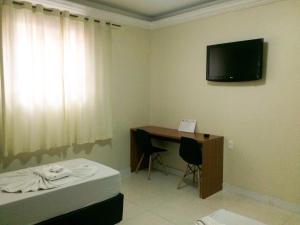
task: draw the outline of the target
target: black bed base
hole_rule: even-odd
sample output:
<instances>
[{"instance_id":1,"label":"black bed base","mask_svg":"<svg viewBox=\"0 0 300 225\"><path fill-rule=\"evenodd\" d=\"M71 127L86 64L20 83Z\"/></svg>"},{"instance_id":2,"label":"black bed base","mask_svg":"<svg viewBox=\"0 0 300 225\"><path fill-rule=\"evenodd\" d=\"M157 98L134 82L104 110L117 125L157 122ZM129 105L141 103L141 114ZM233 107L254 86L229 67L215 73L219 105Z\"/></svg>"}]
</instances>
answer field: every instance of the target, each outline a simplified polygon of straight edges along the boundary
<instances>
[{"instance_id":1,"label":"black bed base","mask_svg":"<svg viewBox=\"0 0 300 225\"><path fill-rule=\"evenodd\" d=\"M123 202L124 198L123 194L119 193L118 195L107 200L89 206L78 210L73 211L69 213L59 216L50 219L37 224L35 225L114 225L122 220L123 212Z\"/></svg>"}]
</instances>

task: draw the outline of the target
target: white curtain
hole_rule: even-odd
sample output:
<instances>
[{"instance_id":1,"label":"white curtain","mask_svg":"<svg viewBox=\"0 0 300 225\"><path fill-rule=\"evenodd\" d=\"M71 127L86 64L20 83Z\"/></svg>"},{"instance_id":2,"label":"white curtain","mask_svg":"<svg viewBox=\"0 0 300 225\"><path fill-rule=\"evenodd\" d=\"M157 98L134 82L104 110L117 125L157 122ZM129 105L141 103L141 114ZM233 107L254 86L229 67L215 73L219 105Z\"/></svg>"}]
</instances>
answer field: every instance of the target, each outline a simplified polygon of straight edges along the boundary
<instances>
[{"instance_id":1,"label":"white curtain","mask_svg":"<svg viewBox=\"0 0 300 225\"><path fill-rule=\"evenodd\" d=\"M73 17L67 12L61 13L57 10L45 10L40 4L33 8L31 4L26 2L22 5L16 5L10 0L6 0L1 4L2 36L2 65L1 84L0 88L2 93L0 105L2 147L5 155L49 149L74 144L90 143L99 140L111 138L110 87L109 79L111 51L110 28L103 22L97 23L90 19L86 20L82 17Z\"/></svg>"}]
</instances>

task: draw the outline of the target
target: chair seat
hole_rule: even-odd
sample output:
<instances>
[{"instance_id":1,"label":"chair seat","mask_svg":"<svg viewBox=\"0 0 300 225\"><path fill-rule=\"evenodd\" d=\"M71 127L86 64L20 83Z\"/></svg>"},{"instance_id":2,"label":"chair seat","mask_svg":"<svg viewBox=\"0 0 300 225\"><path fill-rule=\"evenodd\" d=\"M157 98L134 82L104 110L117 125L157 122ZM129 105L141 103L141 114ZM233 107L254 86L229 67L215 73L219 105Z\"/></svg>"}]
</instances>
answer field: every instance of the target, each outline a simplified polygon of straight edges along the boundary
<instances>
[{"instance_id":1,"label":"chair seat","mask_svg":"<svg viewBox=\"0 0 300 225\"><path fill-rule=\"evenodd\" d=\"M197 166L202 166L202 163L198 162L200 161L194 160L185 160L186 163Z\"/></svg>"},{"instance_id":2,"label":"chair seat","mask_svg":"<svg viewBox=\"0 0 300 225\"><path fill-rule=\"evenodd\" d=\"M168 150L164 149L158 147L152 146L152 151L155 152L165 152Z\"/></svg>"}]
</instances>

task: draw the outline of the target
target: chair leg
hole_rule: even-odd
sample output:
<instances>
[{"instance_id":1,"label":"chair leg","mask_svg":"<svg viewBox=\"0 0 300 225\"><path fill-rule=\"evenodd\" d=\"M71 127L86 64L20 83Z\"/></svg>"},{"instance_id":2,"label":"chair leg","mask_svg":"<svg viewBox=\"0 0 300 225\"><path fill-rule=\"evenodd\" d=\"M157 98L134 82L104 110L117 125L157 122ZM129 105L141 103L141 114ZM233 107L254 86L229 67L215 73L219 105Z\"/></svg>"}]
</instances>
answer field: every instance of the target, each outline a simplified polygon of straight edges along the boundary
<instances>
[{"instance_id":1,"label":"chair leg","mask_svg":"<svg viewBox=\"0 0 300 225\"><path fill-rule=\"evenodd\" d=\"M193 183L196 183L196 173L197 169L196 171L196 166L193 165Z\"/></svg>"},{"instance_id":2,"label":"chair leg","mask_svg":"<svg viewBox=\"0 0 300 225\"><path fill-rule=\"evenodd\" d=\"M177 186L177 189L180 189L180 186L183 180L186 176L188 172L189 168L189 165L187 164L184 174L181 178Z\"/></svg>"},{"instance_id":3,"label":"chair leg","mask_svg":"<svg viewBox=\"0 0 300 225\"><path fill-rule=\"evenodd\" d=\"M149 156L149 160L148 173L148 180L152 179L151 178L150 175L151 171L152 157L152 155Z\"/></svg>"},{"instance_id":4,"label":"chair leg","mask_svg":"<svg viewBox=\"0 0 300 225\"><path fill-rule=\"evenodd\" d=\"M158 152L158 159L160 163L164 168L166 176L167 174L168 176L167 168L160 154Z\"/></svg>"},{"instance_id":5,"label":"chair leg","mask_svg":"<svg viewBox=\"0 0 300 225\"><path fill-rule=\"evenodd\" d=\"M135 172L137 173L139 170L142 162L144 158L144 155L146 154L143 153L137 166Z\"/></svg>"}]
</instances>

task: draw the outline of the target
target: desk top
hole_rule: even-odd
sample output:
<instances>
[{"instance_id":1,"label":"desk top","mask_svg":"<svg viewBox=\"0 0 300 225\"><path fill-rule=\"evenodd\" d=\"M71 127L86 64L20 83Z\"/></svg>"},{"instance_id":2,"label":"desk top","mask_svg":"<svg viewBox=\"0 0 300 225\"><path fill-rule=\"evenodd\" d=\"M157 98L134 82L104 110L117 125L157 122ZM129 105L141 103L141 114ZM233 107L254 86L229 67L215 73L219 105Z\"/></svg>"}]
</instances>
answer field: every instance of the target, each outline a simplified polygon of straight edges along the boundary
<instances>
[{"instance_id":1,"label":"desk top","mask_svg":"<svg viewBox=\"0 0 300 225\"><path fill-rule=\"evenodd\" d=\"M179 141L181 137L187 137L192 138L196 140L200 143L207 142L205 141L210 141L216 139L223 138L222 136L210 135L209 138L205 138L203 133L196 133L182 132L175 129L166 128L154 126L143 126L145 127L132 128L133 132L134 131L137 129L142 129L148 132L150 135L164 138L171 139Z\"/></svg>"}]
</instances>

